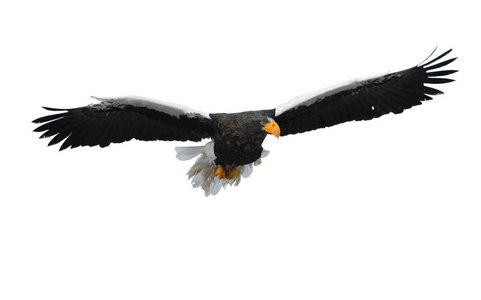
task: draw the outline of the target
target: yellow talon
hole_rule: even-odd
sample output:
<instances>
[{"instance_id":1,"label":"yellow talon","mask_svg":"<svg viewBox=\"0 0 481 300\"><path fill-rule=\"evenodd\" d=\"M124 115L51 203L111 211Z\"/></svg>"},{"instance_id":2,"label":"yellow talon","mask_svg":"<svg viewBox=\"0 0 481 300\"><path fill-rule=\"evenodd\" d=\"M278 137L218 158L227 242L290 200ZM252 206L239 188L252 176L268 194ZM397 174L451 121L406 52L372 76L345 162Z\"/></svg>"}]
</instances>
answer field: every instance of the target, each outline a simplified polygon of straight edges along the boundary
<instances>
[{"instance_id":1,"label":"yellow talon","mask_svg":"<svg viewBox=\"0 0 481 300\"><path fill-rule=\"evenodd\" d=\"M228 173L226 176L226 179L230 180L234 178L238 171L238 169L236 168L232 168Z\"/></svg>"},{"instance_id":2,"label":"yellow talon","mask_svg":"<svg viewBox=\"0 0 481 300\"><path fill-rule=\"evenodd\" d=\"M226 178L226 175L225 170L223 166L220 166L216 169L215 176L219 178L219 180Z\"/></svg>"},{"instance_id":3,"label":"yellow talon","mask_svg":"<svg viewBox=\"0 0 481 300\"><path fill-rule=\"evenodd\" d=\"M226 179L230 180L234 178L236 175L238 171L238 168L234 168L230 169L228 173L226 175L226 171L224 167L222 166L218 166L215 172L215 177L217 177L220 179L218 180Z\"/></svg>"}]
</instances>

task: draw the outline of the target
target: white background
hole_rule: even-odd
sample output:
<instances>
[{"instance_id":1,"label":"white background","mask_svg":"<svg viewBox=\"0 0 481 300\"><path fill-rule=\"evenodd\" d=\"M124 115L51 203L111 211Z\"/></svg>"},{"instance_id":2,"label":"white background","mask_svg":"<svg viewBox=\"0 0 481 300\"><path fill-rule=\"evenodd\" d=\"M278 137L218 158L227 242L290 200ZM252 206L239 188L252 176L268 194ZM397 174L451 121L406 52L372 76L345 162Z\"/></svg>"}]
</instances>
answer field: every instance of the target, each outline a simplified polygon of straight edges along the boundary
<instances>
[{"instance_id":1,"label":"white background","mask_svg":"<svg viewBox=\"0 0 481 300\"><path fill-rule=\"evenodd\" d=\"M0 7L2 45L0 49L2 167L0 217L0 299L481 299L480 117L479 80L479 10L462 1L244 1L240 2L216 1L97 1L13 1ZM30 121L47 113L40 106L70 108L94 102L89 96L138 95L178 103L208 112L228 112L273 108L295 96L350 79L412 67L426 58L437 45L440 52L454 47L451 57L460 57L451 67L461 71L451 76L456 82L438 87L446 93L401 115L390 115L368 122L353 122L318 131L277 139L269 136L264 146L272 152L239 187L222 190L216 197L204 197L202 190L192 188L185 174L193 162L176 161L174 149L180 142L131 142L103 148L80 148L58 152L58 146L47 147L48 140L39 140Z\"/></svg>"}]
</instances>

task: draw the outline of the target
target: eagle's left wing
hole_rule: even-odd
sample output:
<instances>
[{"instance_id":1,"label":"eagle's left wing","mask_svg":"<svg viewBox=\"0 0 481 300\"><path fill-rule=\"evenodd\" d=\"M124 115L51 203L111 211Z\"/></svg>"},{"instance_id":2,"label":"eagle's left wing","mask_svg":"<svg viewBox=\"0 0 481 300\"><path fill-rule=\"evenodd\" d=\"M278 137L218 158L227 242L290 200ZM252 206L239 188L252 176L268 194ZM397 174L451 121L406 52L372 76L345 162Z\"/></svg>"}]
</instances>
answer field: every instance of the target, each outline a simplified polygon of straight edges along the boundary
<instances>
[{"instance_id":1,"label":"eagle's left wing","mask_svg":"<svg viewBox=\"0 0 481 300\"><path fill-rule=\"evenodd\" d=\"M402 71L360 80L354 80L328 89L299 96L277 107L273 113L273 117L280 127L282 136L304 132L334 125L349 121L369 120L391 112L398 113L422 103L421 101L433 99L429 95L443 94L439 90L426 86L426 84L438 84L453 81L452 79L444 78L444 76L457 72L456 70L436 70L453 62L457 58L453 58L434 64L452 51L449 50L430 61Z\"/></svg>"}]
</instances>

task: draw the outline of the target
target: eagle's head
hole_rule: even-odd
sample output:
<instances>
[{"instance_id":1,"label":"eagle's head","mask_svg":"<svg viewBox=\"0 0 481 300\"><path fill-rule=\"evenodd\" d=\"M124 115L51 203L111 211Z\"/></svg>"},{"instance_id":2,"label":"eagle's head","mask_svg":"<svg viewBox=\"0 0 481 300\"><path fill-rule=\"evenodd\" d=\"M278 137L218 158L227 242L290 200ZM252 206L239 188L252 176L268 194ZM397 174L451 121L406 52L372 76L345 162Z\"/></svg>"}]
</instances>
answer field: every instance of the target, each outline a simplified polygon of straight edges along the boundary
<instances>
[{"instance_id":1,"label":"eagle's head","mask_svg":"<svg viewBox=\"0 0 481 300\"><path fill-rule=\"evenodd\" d=\"M267 118L267 121L263 121L261 122L262 130L279 138L281 133L280 128L276 122L271 118L269 118L271 117Z\"/></svg>"}]
</instances>

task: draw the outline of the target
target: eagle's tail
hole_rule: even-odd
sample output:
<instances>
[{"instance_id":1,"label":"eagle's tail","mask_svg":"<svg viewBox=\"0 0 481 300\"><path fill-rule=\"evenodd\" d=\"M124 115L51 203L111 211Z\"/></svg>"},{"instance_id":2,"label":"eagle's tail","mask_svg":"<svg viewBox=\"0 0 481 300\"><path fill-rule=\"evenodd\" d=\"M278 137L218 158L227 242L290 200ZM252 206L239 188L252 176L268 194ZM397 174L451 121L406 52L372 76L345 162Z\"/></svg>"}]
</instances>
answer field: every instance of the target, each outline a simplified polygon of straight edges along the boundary
<instances>
[{"instance_id":1,"label":"eagle's tail","mask_svg":"<svg viewBox=\"0 0 481 300\"><path fill-rule=\"evenodd\" d=\"M212 141L203 146L183 147L174 147L177 153L176 157L180 160L188 160L200 155L194 164L189 170L187 174L190 180L192 178L192 187L201 187L204 191L205 196L216 195L223 186L225 188L229 185L237 186L240 182L242 177L245 178L249 177L252 173L254 166L261 164L261 158L266 157L270 151L264 150L261 157L255 162L237 167L239 172L231 179L220 179L214 175L217 168L215 164L214 143Z\"/></svg>"}]
</instances>

